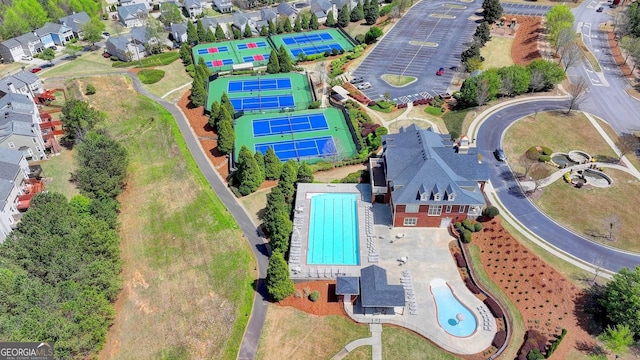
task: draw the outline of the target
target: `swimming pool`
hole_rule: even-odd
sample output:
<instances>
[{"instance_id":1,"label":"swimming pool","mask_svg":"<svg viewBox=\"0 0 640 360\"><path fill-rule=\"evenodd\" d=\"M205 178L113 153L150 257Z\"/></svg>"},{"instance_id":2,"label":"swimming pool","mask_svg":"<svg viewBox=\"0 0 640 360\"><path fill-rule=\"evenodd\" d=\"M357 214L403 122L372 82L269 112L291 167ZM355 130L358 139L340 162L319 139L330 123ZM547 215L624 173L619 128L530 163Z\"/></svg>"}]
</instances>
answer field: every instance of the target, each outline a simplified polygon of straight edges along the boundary
<instances>
[{"instance_id":1,"label":"swimming pool","mask_svg":"<svg viewBox=\"0 0 640 360\"><path fill-rule=\"evenodd\" d=\"M331 193L327 194L316 194L311 199L311 206L309 230L307 264L340 265L359 265L359 259L357 213L357 207L356 200L360 194L344 193Z\"/></svg>"},{"instance_id":2,"label":"swimming pool","mask_svg":"<svg viewBox=\"0 0 640 360\"><path fill-rule=\"evenodd\" d=\"M461 337L466 337L474 333L477 328L477 322L476 318L471 311L458 300L444 280L440 279L434 279L431 283L431 292L436 303L436 311L439 325L450 335Z\"/></svg>"}]
</instances>

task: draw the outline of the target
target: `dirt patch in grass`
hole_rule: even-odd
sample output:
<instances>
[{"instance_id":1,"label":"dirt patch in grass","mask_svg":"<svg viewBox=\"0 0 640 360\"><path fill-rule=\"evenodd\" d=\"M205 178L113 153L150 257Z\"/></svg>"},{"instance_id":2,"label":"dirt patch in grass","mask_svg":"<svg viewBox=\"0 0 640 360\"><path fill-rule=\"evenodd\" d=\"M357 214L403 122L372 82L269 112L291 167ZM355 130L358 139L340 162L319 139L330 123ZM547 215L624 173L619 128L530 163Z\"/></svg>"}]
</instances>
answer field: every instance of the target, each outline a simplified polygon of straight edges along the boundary
<instances>
[{"instance_id":1,"label":"dirt patch in grass","mask_svg":"<svg viewBox=\"0 0 640 360\"><path fill-rule=\"evenodd\" d=\"M513 63L525 66L534 60L542 57L538 49L538 40L539 36L544 30L542 23L541 25L542 18L538 17L524 16L514 16L517 19L518 25L511 50L511 55ZM513 18L513 16L509 16L509 18Z\"/></svg>"},{"instance_id":2,"label":"dirt patch in grass","mask_svg":"<svg viewBox=\"0 0 640 360\"><path fill-rule=\"evenodd\" d=\"M500 218L486 222L482 231L474 235L473 245L478 247L482 266L490 278L509 298L521 313L526 329L535 329L550 338L561 333L562 328L566 328L568 333L554 354L553 359L564 359L568 353L575 349L583 349L597 343L583 328L586 318L582 310L582 290L574 285L552 267L515 240L502 226ZM522 339L513 339L513 341L522 341Z\"/></svg>"}]
</instances>

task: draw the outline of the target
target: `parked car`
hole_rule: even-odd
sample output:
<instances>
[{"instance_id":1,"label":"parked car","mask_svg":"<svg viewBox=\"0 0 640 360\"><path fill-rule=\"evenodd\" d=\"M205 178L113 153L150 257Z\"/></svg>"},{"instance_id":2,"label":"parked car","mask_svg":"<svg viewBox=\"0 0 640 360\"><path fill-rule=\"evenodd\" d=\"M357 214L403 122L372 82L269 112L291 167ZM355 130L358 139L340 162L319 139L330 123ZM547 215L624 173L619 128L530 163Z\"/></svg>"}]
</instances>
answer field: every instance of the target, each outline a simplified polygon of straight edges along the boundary
<instances>
[{"instance_id":1,"label":"parked car","mask_svg":"<svg viewBox=\"0 0 640 360\"><path fill-rule=\"evenodd\" d=\"M110 58L111 56L112 55L107 52L105 52L101 55L105 58Z\"/></svg>"},{"instance_id":2,"label":"parked car","mask_svg":"<svg viewBox=\"0 0 640 360\"><path fill-rule=\"evenodd\" d=\"M48 47L53 50L57 50L57 46L53 45L53 46Z\"/></svg>"},{"instance_id":3,"label":"parked car","mask_svg":"<svg viewBox=\"0 0 640 360\"><path fill-rule=\"evenodd\" d=\"M38 67L34 68L33 67L30 71L32 72L30 73L36 73L42 70L42 68Z\"/></svg>"},{"instance_id":4,"label":"parked car","mask_svg":"<svg viewBox=\"0 0 640 360\"><path fill-rule=\"evenodd\" d=\"M602 7L600 7L595 11L599 12L603 12L604 8L605 7L600 6Z\"/></svg>"},{"instance_id":5,"label":"parked car","mask_svg":"<svg viewBox=\"0 0 640 360\"><path fill-rule=\"evenodd\" d=\"M109 37L110 35L110 33L108 32L102 32L102 35L106 37Z\"/></svg>"},{"instance_id":6,"label":"parked car","mask_svg":"<svg viewBox=\"0 0 640 360\"><path fill-rule=\"evenodd\" d=\"M29 55L23 55L22 58L22 60L26 60L29 61L33 60L33 57Z\"/></svg>"},{"instance_id":7,"label":"parked car","mask_svg":"<svg viewBox=\"0 0 640 360\"><path fill-rule=\"evenodd\" d=\"M437 76L441 76L445 73L445 69L442 67L440 67L436 73Z\"/></svg>"},{"instance_id":8,"label":"parked car","mask_svg":"<svg viewBox=\"0 0 640 360\"><path fill-rule=\"evenodd\" d=\"M358 84L356 87L357 89L362 90L368 89L371 88L371 84L368 82L363 82L365 83Z\"/></svg>"},{"instance_id":9,"label":"parked car","mask_svg":"<svg viewBox=\"0 0 640 360\"><path fill-rule=\"evenodd\" d=\"M497 149L494 151L494 155L498 161L504 161L506 160L506 156L503 150L501 149Z\"/></svg>"},{"instance_id":10,"label":"parked car","mask_svg":"<svg viewBox=\"0 0 640 360\"><path fill-rule=\"evenodd\" d=\"M355 84L362 83L364 80L365 79L361 76L357 77L354 77L350 82L351 84Z\"/></svg>"}]
</instances>

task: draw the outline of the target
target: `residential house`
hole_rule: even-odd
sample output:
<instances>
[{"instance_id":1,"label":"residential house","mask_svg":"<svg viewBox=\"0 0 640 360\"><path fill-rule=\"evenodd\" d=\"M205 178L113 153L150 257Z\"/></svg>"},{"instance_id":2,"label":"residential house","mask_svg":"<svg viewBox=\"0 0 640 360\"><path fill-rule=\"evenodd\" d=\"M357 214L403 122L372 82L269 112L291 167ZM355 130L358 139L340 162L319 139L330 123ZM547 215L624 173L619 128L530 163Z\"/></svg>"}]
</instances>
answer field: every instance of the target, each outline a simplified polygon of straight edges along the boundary
<instances>
[{"instance_id":1,"label":"residential house","mask_svg":"<svg viewBox=\"0 0 640 360\"><path fill-rule=\"evenodd\" d=\"M35 32L40 39L40 40L46 48L56 45L64 45L73 38L73 31L68 27L62 24L57 24L48 22L40 28L35 30Z\"/></svg>"},{"instance_id":2,"label":"residential house","mask_svg":"<svg viewBox=\"0 0 640 360\"><path fill-rule=\"evenodd\" d=\"M112 36L108 38L105 44L106 51L113 56L115 56L122 61L137 61L143 58L148 53L144 45L134 42L130 35L124 35L122 36L114 37Z\"/></svg>"},{"instance_id":3,"label":"residential house","mask_svg":"<svg viewBox=\"0 0 640 360\"><path fill-rule=\"evenodd\" d=\"M357 5L357 1L351 0L331 0L331 2L334 6L334 16L337 17L337 12L341 9L346 5L348 6L350 11L354 9Z\"/></svg>"},{"instance_id":4,"label":"residential house","mask_svg":"<svg viewBox=\"0 0 640 360\"><path fill-rule=\"evenodd\" d=\"M122 8L123 6L140 5L144 5L148 11L152 9L152 6L149 0L121 0L119 1Z\"/></svg>"},{"instance_id":5,"label":"residential house","mask_svg":"<svg viewBox=\"0 0 640 360\"><path fill-rule=\"evenodd\" d=\"M24 51L25 55L32 56L43 51L45 48L39 37L35 33L30 32L19 36L14 39L20 43Z\"/></svg>"},{"instance_id":6,"label":"residential house","mask_svg":"<svg viewBox=\"0 0 640 360\"><path fill-rule=\"evenodd\" d=\"M71 29L74 37L79 39L82 38L82 28L85 24L89 23L91 19L85 11L83 11L78 13L74 13L68 16L58 19L59 23L64 25Z\"/></svg>"},{"instance_id":7,"label":"residential house","mask_svg":"<svg viewBox=\"0 0 640 360\"><path fill-rule=\"evenodd\" d=\"M449 135L437 134L430 129L422 130L413 124L406 128L401 128L399 133L383 136L383 153L381 158L372 158L369 163L372 182L372 200L390 204L394 227L446 227L452 222L461 221L468 218L475 219L480 215L485 203L483 190L488 177L488 168L480 159L474 148L469 148L468 140L464 138L458 143L449 140Z\"/></svg>"},{"instance_id":8,"label":"residential house","mask_svg":"<svg viewBox=\"0 0 640 360\"><path fill-rule=\"evenodd\" d=\"M247 13L236 12L238 13L233 14L233 21L232 25L236 28L243 32L247 25L250 27L253 34L257 34L258 32L256 28L254 17Z\"/></svg>"},{"instance_id":9,"label":"residential house","mask_svg":"<svg viewBox=\"0 0 640 360\"><path fill-rule=\"evenodd\" d=\"M276 22L278 16L277 12L277 8L264 8L260 10L260 12L259 19L255 22L257 30L260 31L264 25L268 28L268 26L270 21Z\"/></svg>"},{"instance_id":10,"label":"residential house","mask_svg":"<svg viewBox=\"0 0 640 360\"><path fill-rule=\"evenodd\" d=\"M31 96L17 93L10 92L3 95L0 99L0 147L12 149L22 152L27 160L40 160L46 158L45 149L46 149L40 127L41 119L36 105Z\"/></svg>"},{"instance_id":11,"label":"residential house","mask_svg":"<svg viewBox=\"0 0 640 360\"><path fill-rule=\"evenodd\" d=\"M290 20L293 25L294 21L298 14L298 13L297 9L293 7L290 3L285 2L281 2L277 7L278 15L284 18L284 17L288 17Z\"/></svg>"},{"instance_id":12,"label":"residential house","mask_svg":"<svg viewBox=\"0 0 640 360\"><path fill-rule=\"evenodd\" d=\"M211 29L215 33L217 25L220 25L225 34L228 38L232 38L232 34L230 34L229 29L229 25L234 24L234 16L230 15L229 16L215 17L216 18L211 17L207 17L200 19L205 29Z\"/></svg>"},{"instance_id":13,"label":"residential house","mask_svg":"<svg viewBox=\"0 0 640 360\"><path fill-rule=\"evenodd\" d=\"M325 21L329 12L335 9L333 5L329 0L310 0L310 12L315 14L321 24ZM334 11L333 15L335 20L336 16L337 18L337 13Z\"/></svg>"},{"instance_id":14,"label":"residential house","mask_svg":"<svg viewBox=\"0 0 640 360\"><path fill-rule=\"evenodd\" d=\"M42 82L39 77L27 71L24 70L0 79L0 91L3 93L16 93L30 96L32 98L44 91Z\"/></svg>"},{"instance_id":15,"label":"residential house","mask_svg":"<svg viewBox=\"0 0 640 360\"><path fill-rule=\"evenodd\" d=\"M164 46L171 47L172 45L171 41L170 41L164 37L164 34L162 34L163 38L155 37L149 37L149 33L145 27L136 27L131 29L129 36L134 43L145 46L147 54L156 53L160 50L158 46Z\"/></svg>"},{"instance_id":16,"label":"residential house","mask_svg":"<svg viewBox=\"0 0 640 360\"><path fill-rule=\"evenodd\" d=\"M217 10L222 13L228 13L233 11L233 5L231 0L213 0L214 5Z\"/></svg>"},{"instance_id":17,"label":"residential house","mask_svg":"<svg viewBox=\"0 0 640 360\"><path fill-rule=\"evenodd\" d=\"M9 63L21 60L26 54L20 42L19 42L13 38L0 42L0 55L2 58L4 63Z\"/></svg>"},{"instance_id":18,"label":"residential house","mask_svg":"<svg viewBox=\"0 0 640 360\"><path fill-rule=\"evenodd\" d=\"M365 315L390 315L403 314L405 305L405 292L403 286L399 284L395 285L388 284L387 274L385 269L375 265L372 265L361 269L360 277L346 277L338 276L336 282L336 294L344 301L355 302L354 307L354 313L359 312Z\"/></svg>"},{"instance_id":19,"label":"residential house","mask_svg":"<svg viewBox=\"0 0 640 360\"><path fill-rule=\"evenodd\" d=\"M175 24L171 24L170 27L170 33L172 40L176 42L177 43L182 43L187 41L187 27L186 23L182 22L184 23Z\"/></svg>"},{"instance_id":20,"label":"residential house","mask_svg":"<svg viewBox=\"0 0 640 360\"><path fill-rule=\"evenodd\" d=\"M142 26L146 25L149 14L148 7L144 4L134 4L130 5L118 7L118 17L121 23L126 27L133 27Z\"/></svg>"},{"instance_id":21,"label":"residential house","mask_svg":"<svg viewBox=\"0 0 640 360\"><path fill-rule=\"evenodd\" d=\"M194 19L201 15L202 15L203 9L202 4L201 6L200 0L184 0L184 4L183 6L186 11L191 19Z\"/></svg>"}]
</instances>

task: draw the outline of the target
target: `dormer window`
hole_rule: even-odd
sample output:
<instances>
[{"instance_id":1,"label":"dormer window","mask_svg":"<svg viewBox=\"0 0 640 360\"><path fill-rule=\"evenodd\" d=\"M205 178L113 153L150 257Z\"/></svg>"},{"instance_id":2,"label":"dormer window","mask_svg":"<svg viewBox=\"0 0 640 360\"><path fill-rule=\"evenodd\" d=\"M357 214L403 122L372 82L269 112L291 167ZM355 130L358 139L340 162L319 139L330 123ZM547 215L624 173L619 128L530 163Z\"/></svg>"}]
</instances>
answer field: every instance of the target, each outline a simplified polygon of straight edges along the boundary
<instances>
[{"instance_id":1,"label":"dormer window","mask_svg":"<svg viewBox=\"0 0 640 360\"><path fill-rule=\"evenodd\" d=\"M420 195L420 199L421 201L425 201L429 200L429 198L427 194L428 193L421 193Z\"/></svg>"},{"instance_id":2,"label":"dormer window","mask_svg":"<svg viewBox=\"0 0 640 360\"><path fill-rule=\"evenodd\" d=\"M447 193L446 196L448 201L454 201L455 199L455 194L453 193Z\"/></svg>"},{"instance_id":3,"label":"dormer window","mask_svg":"<svg viewBox=\"0 0 640 360\"><path fill-rule=\"evenodd\" d=\"M435 201L440 201L441 199L441 195L439 194L434 194L433 198L434 198Z\"/></svg>"}]
</instances>

